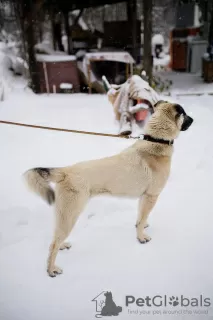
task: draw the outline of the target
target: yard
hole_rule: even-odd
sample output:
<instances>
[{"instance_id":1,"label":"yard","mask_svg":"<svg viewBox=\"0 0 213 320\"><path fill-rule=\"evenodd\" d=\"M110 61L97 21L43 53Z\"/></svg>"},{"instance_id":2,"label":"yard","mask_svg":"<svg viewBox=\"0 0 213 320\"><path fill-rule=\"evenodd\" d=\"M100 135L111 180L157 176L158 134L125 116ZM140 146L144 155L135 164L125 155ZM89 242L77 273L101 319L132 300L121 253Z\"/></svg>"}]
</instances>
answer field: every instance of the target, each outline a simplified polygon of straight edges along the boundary
<instances>
[{"instance_id":1,"label":"yard","mask_svg":"<svg viewBox=\"0 0 213 320\"><path fill-rule=\"evenodd\" d=\"M143 319L173 319L175 313L176 319L196 319L200 320L209 319L213 316L212 307L200 306L200 297L213 299L213 258L212 254L213 242L212 182L213 178L212 164L213 160L213 118L212 99L211 95L178 97L172 95L169 99L177 100L194 119L192 127L187 131L181 133L175 144L171 176L150 218L150 227L146 230L153 240L144 246L136 240L135 224L137 211L137 201L130 199L120 199L108 197L99 197L92 199L84 211L69 238L73 247L68 251L59 252L56 263L63 268L64 274L53 279L46 275L46 260L54 226L54 208L48 206L39 198L27 190L21 176L24 171L35 166L53 167L70 165L79 161L103 157L117 153L135 141L129 140L50 131L0 124L0 145L1 155L0 178L1 184L0 205L0 318L6 320L41 320L45 319L82 320L94 319L98 311L94 299L103 291L111 291L116 304L123 307L118 319L131 319L144 314ZM117 133L117 125L106 96L85 94L38 96L17 88L0 106L0 119L5 120L73 129L112 133ZM158 307L138 306L135 302L125 306L126 297L131 295L137 298L160 296L194 298L199 299L199 306L170 305Z\"/></svg>"}]
</instances>

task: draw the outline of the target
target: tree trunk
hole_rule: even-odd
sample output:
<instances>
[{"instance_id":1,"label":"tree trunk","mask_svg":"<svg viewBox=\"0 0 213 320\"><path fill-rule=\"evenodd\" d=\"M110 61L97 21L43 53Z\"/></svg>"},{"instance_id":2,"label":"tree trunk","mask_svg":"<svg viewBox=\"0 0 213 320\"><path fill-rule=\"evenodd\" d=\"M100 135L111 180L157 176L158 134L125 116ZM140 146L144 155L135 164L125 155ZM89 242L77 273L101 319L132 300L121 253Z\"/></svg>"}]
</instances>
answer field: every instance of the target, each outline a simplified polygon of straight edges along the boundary
<instances>
[{"instance_id":1,"label":"tree trunk","mask_svg":"<svg viewBox=\"0 0 213 320\"><path fill-rule=\"evenodd\" d=\"M132 53L133 57L136 61L137 63L137 1L135 0L131 0L130 3L131 16L132 34Z\"/></svg>"},{"instance_id":2,"label":"tree trunk","mask_svg":"<svg viewBox=\"0 0 213 320\"><path fill-rule=\"evenodd\" d=\"M153 0L143 0L143 9L144 29L144 48L143 61L143 65L150 83L151 85L152 79L152 48L151 44L152 34L152 14Z\"/></svg>"},{"instance_id":3,"label":"tree trunk","mask_svg":"<svg viewBox=\"0 0 213 320\"><path fill-rule=\"evenodd\" d=\"M36 93L40 93L40 85L39 76L37 68L37 64L35 54L34 48L35 42L35 33L34 35L35 27L35 18L36 14L33 2L33 0L30 0L25 3L25 9L27 13L26 17L26 21L25 36L27 44L28 60L30 76L31 80L32 90Z\"/></svg>"},{"instance_id":4,"label":"tree trunk","mask_svg":"<svg viewBox=\"0 0 213 320\"><path fill-rule=\"evenodd\" d=\"M44 14L43 10L39 10L39 12L37 12L36 20L37 28L38 28L39 40L41 43L43 40L43 26L44 18Z\"/></svg>"},{"instance_id":5,"label":"tree trunk","mask_svg":"<svg viewBox=\"0 0 213 320\"><path fill-rule=\"evenodd\" d=\"M50 12L51 25L52 41L53 48L56 52L57 48L56 38L55 29L55 14L52 8L51 7Z\"/></svg>"},{"instance_id":6,"label":"tree trunk","mask_svg":"<svg viewBox=\"0 0 213 320\"><path fill-rule=\"evenodd\" d=\"M211 12L210 24L209 29L209 34L208 39L209 45L213 45L213 3L210 5L212 5Z\"/></svg>"},{"instance_id":7,"label":"tree trunk","mask_svg":"<svg viewBox=\"0 0 213 320\"><path fill-rule=\"evenodd\" d=\"M22 58L27 61L27 50L26 46L25 29L24 13L23 10L23 3L21 1L17 3L15 0L13 0L12 3L13 3L14 11L15 12L18 24L19 27L21 31L21 39L23 47L23 50L21 54L22 54Z\"/></svg>"},{"instance_id":8,"label":"tree trunk","mask_svg":"<svg viewBox=\"0 0 213 320\"><path fill-rule=\"evenodd\" d=\"M70 56L73 53L72 42L70 29L69 22L69 12L64 12L64 18L65 26L65 30L67 38L67 45L68 49L67 51L69 52L67 52Z\"/></svg>"},{"instance_id":9,"label":"tree trunk","mask_svg":"<svg viewBox=\"0 0 213 320\"><path fill-rule=\"evenodd\" d=\"M137 60L137 1L135 0L130 0L128 3L128 18L132 31L132 54L134 59Z\"/></svg>"},{"instance_id":10,"label":"tree trunk","mask_svg":"<svg viewBox=\"0 0 213 320\"><path fill-rule=\"evenodd\" d=\"M62 17L60 13L56 13L58 14L54 14L54 21L52 25L53 29L53 34L54 34L53 38L55 42L55 45L59 51L64 51L64 47L62 41L62 31L61 33L62 25Z\"/></svg>"}]
</instances>

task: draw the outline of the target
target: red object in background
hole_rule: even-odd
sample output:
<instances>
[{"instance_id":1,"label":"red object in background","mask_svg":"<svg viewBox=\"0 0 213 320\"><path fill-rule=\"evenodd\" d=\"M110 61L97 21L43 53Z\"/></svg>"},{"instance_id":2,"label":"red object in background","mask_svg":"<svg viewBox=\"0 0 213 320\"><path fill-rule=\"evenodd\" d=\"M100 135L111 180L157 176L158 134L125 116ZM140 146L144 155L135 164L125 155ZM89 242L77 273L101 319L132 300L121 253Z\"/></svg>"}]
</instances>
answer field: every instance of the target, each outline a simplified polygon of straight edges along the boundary
<instances>
[{"instance_id":1,"label":"red object in background","mask_svg":"<svg viewBox=\"0 0 213 320\"><path fill-rule=\"evenodd\" d=\"M187 28L174 28L170 33L170 68L174 70L185 71L187 70L187 59L188 41L187 37L194 37L200 34L200 27L189 27Z\"/></svg>"},{"instance_id":2,"label":"red object in background","mask_svg":"<svg viewBox=\"0 0 213 320\"><path fill-rule=\"evenodd\" d=\"M77 67L77 63L75 60L71 61L57 61L45 62L46 64L47 75L49 86L50 93L54 93L53 88L54 84L56 89L56 93L60 93L61 92L60 88L60 84L63 83L71 83L73 86L73 92L78 93L76 92L80 92L80 83L78 71ZM38 67L40 82L40 86L42 94L47 92L43 63L43 62L38 61Z\"/></svg>"},{"instance_id":3,"label":"red object in background","mask_svg":"<svg viewBox=\"0 0 213 320\"><path fill-rule=\"evenodd\" d=\"M189 36L196 36L200 34L200 27L187 27L189 28L185 27L187 28L174 28L171 32L171 36L174 40L174 38L178 39L177 38L181 39L179 38L185 39Z\"/></svg>"},{"instance_id":4,"label":"red object in background","mask_svg":"<svg viewBox=\"0 0 213 320\"><path fill-rule=\"evenodd\" d=\"M173 60L172 58L173 62L172 69L175 70L186 71L187 67L187 49L188 45L187 41L185 41L173 40L172 44Z\"/></svg>"}]
</instances>

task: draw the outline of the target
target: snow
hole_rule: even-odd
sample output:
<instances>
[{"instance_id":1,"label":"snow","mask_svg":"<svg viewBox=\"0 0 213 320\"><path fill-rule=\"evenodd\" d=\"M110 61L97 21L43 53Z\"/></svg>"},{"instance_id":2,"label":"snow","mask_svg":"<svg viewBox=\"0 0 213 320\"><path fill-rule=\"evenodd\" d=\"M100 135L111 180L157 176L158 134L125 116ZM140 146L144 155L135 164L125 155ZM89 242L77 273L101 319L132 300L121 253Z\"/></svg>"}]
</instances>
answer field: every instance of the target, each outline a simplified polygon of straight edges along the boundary
<instances>
[{"instance_id":1,"label":"snow","mask_svg":"<svg viewBox=\"0 0 213 320\"><path fill-rule=\"evenodd\" d=\"M195 74L184 72L162 71L157 73L157 76L164 80L170 80L173 82L172 87L172 93L173 95L186 94L204 94L213 93L213 83L204 83L203 79L199 73Z\"/></svg>"},{"instance_id":2,"label":"snow","mask_svg":"<svg viewBox=\"0 0 213 320\"><path fill-rule=\"evenodd\" d=\"M152 38L152 46L154 46L159 44L164 45L164 38L162 34L155 34Z\"/></svg>"},{"instance_id":3,"label":"snow","mask_svg":"<svg viewBox=\"0 0 213 320\"><path fill-rule=\"evenodd\" d=\"M91 131L113 133L117 133L118 129L117 123L114 119L112 107L109 104L106 95L93 95L89 96L86 94L74 94L70 95L61 94L41 95L33 95L29 93L24 96L20 92L20 97L16 94L10 96L10 98L1 103L1 119L20 122L50 126L60 127L70 129L81 130L82 128L87 131Z\"/></svg>"},{"instance_id":4,"label":"snow","mask_svg":"<svg viewBox=\"0 0 213 320\"><path fill-rule=\"evenodd\" d=\"M45 42L38 43L34 46L35 50L35 52L40 53L38 52L48 54L50 55L53 54L54 50L51 47L50 43L47 41L43 41Z\"/></svg>"},{"instance_id":5,"label":"snow","mask_svg":"<svg viewBox=\"0 0 213 320\"><path fill-rule=\"evenodd\" d=\"M73 87L74 86L70 83L61 83L60 85L60 89L72 89Z\"/></svg>"},{"instance_id":6,"label":"snow","mask_svg":"<svg viewBox=\"0 0 213 320\"><path fill-rule=\"evenodd\" d=\"M20 57L15 57L12 53L8 51L7 45L3 42L0 42L0 101L2 101L6 99L13 89L14 88L18 89L18 87L22 89L26 87L27 83L27 79L23 77L17 76L10 70L8 69L14 68L15 71L20 71L19 67L23 66L22 71L24 71L25 75L27 74L27 65L25 61Z\"/></svg>"},{"instance_id":7,"label":"snow","mask_svg":"<svg viewBox=\"0 0 213 320\"><path fill-rule=\"evenodd\" d=\"M0 48L0 101L4 100L6 94L10 91L10 87L12 80L12 71L11 73L8 69L12 66L10 58L5 55Z\"/></svg>"},{"instance_id":8,"label":"snow","mask_svg":"<svg viewBox=\"0 0 213 320\"><path fill-rule=\"evenodd\" d=\"M34 47L35 48L35 52L39 55L49 55L56 56L58 57L59 55L66 56L64 55L68 56L67 55L65 52L57 50L55 50L52 48L52 44L49 40L45 40L41 42L36 44Z\"/></svg>"},{"instance_id":9,"label":"snow","mask_svg":"<svg viewBox=\"0 0 213 320\"><path fill-rule=\"evenodd\" d=\"M0 32L0 39L1 37L0 44L0 55L4 55L6 57L7 63L7 64L14 72L16 74L26 75L28 67L27 63L23 60L22 55L22 47L21 43L20 34L18 31L16 31L12 33L7 33L3 28ZM3 67L1 66L6 64L4 62L3 65L0 61L0 69ZM1 57L0 60L2 60Z\"/></svg>"},{"instance_id":10,"label":"snow","mask_svg":"<svg viewBox=\"0 0 213 320\"><path fill-rule=\"evenodd\" d=\"M130 315L125 304L125 295L132 295L138 297L161 295L182 295L192 297L204 296L212 298L213 279L212 275L213 263L212 249L213 245L212 188L213 135L212 131L213 113L211 96L204 95L200 97L166 97L172 100L176 99L195 120L191 128L187 131L181 133L175 144L171 176L150 217L150 226L146 231L152 238L151 242L145 245L140 245L136 239L135 227L137 204L136 200L99 197L92 199L85 209L69 238L73 245L70 251L60 252L57 258L57 264L64 269L64 274L53 279L46 275L46 261L54 223L54 209L48 206L39 198L27 190L21 178L22 173L29 168L36 166L52 167L69 165L77 162L116 154L134 142L130 140L33 129L0 124L0 143L1 155L0 178L1 183L0 202L0 320L48 320L82 320L95 319L95 302L90 301L105 290L112 291L116 304L124 308L118 319L137 319L140 315ZM0 119L35 124L39 124L92 131L117 133L118 127L111 108L105 95L74 94L70 95L35 95L27 91L15 90L0 106ZM182 320L203 320L212 318L213 312L212 307L208 309L208 315L195 316L185 315L146 315L143 319ZM153 308L133 306L132 309L144 310L153 312ZM167 306L166 310L173 309Z\"/></svg>"},{"instance_id":11,"label":"snow","mask_svg":"<svg viewBox=\"0 0 213 320\"><path fill-rule=\"evenodd\" d=\"M77 58L73 55L52 55L54 54L49 55L43 54L37 54L36 57L37 61L46 62L53 62L70 61L75 61L76 59Z\"/></svg>"},{"instance_id":12,"label":"snow","mask_svg":"<svg viewBox=\"0 0 213 320\"><path fill-rule=\"evenodd\" d=\"M116 61L126 63L134 63L134 59L133 58L128 52L124 51L118 51L106 52L100 51L102 52L98 52L86 53L85 56L86 61L87 59L87 63L91 60L101 60L112 61Z\"/></svg>"},{"instance_id":13,"label":"snow","mask_svg":"<svg viewBox=\"0 0 213 320\"><path fill-rule=\"evenodd\" d=\"M166 53L163 57L159 58L154 57L153 60L153 65L156 66L168 67L171 59L170 56L171 55L166 55Z\"/></svg>"}]
</instances>

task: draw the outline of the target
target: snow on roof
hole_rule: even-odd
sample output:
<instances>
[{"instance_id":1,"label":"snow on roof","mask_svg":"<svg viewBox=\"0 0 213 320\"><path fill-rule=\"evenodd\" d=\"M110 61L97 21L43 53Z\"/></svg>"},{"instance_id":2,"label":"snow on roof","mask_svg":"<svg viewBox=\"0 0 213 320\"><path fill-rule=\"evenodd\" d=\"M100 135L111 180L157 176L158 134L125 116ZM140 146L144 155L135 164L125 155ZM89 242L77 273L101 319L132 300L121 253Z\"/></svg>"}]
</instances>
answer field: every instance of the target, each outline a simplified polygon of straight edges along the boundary
<instances>
[{"instance_id":1,"label":"snow on roof","mask_svg":"<svg viewBox=\"0 0 213 320\"><path fill-rule=\"evenodd\" d=\"M90 60L100 60L115 61L127 63L133 63L135 62L133 58L128 52L124 51L120 52L121 51L116 52L112 51L114 52L102 52L86 53L85 58L85 59Z\"/></svg>"},{"instance_id":2,"label":"snow on roof","mask_svg":"<svg viewBox=\"0 0 213 320\"><path fill-rule=\"evenodd\" d=\"M75 61L76 59L77 58L73 55L50 55L40 54L36 54L36 57L37 61L44 62L53 62L70 61Z\"/></svg>"}]
</instances>

